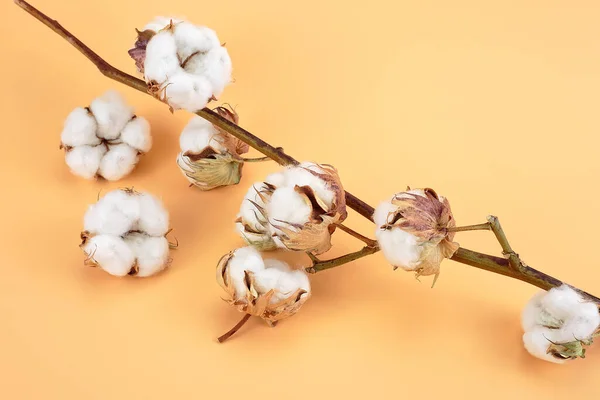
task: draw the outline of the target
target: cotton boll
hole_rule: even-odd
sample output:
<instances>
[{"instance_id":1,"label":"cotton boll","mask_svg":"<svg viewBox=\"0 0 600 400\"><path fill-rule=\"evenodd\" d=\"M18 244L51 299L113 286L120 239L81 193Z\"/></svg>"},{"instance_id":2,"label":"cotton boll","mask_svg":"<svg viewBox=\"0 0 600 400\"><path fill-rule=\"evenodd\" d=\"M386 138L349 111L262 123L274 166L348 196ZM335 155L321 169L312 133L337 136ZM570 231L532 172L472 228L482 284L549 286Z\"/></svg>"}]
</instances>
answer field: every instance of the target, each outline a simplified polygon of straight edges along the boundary
<instances>
[{"instance_id":1,"label":"cotton boll","mask_svg":"<svg viewBox=\"0 0 600 400\"><path fill-rule=\"evenodd\" d=\"M198 123L193 124L190 122L183 130L180 136L180 147L183 152L190 152L194 154L198 154L207 147L209 146L220 152L226 152L227 150L221 141L219 141L220 135L218 131L211 124L208 126ZM197 119L205 121L200 117L192 118L195 122Z\"/></svg>"},{"instance_id":2,"label":"cotton boll","mask_svg":"<svg viewBox=\"0 0 600 400\"><path fill-rule=\"evenodd\" d=\"M549 340L547 339L552 332L548 329L539 327L527 332L523 336L523 342L526 349L530 354L540 359L551 362L560 364L565 362L567 360L556 357L548 353L548 349L551 344Z\"/></svg>"},{"instance_id":3,"label":"cotton boll","mask_svg":"<svg viewBox=\"0 0 600 400\"><path fill-rule=\"evenodd\" d=\"M201 52L202 53L207 52L213 48L221 46L215 32L208 28L196 26L188 22L182 22L176 25L174 34L179 58L183 61L195 53Z\"/></svg>"},{"instance_id":4,"label":"cotton boll","mask_svg":"<svg viewBox=\"0 0 600 400\"><path fill-rule=\"evenodd\" d=\"M142 117L135 117L126 124L121 134L121 141L133 148L143 153L147 153L152 147L152 138L150 132L150 126L147 120Z\"/></svg>"},{"instance_id":5,"label":"cotton boll","mask_svg":"<svg viewBox=\"0 0 600 400\"><path fill-rule=\"evenodd\" d=\"M265 207L265 205L258 193L259 191L264 189L264 185L261 183L256 183L249 188L242 202L238 216L254 231L261 231L263 225L266 221L262 214L257 210L255 204L261 207Z\"/></svg>"},{"instance_id":6,"label":"cotton boll","mask_svg":"<svg viewBox=\"0 0 600 400\"><path fill-rule=\"evenodd\" d=\"M273 304L285 299L292 295L300 289L310 292L310 285L307 274L301 270L291 270L288 264L279 260L271 259L264 260L265 269L257 272L255 275L255 281L258 291L264 294L274 289L274 293L270 301Z\"/></svg>"},{"instance_id":7,"label":"cotton boll","mask_svg":"<svg viewBox=\"0 0 600 400\"><path fill-rule=\"evenodd\" d=\"M96 262L100 268L112 275L119 276L124 276L129 273L134 264L135 256L123 239L117 236L107 235L98 235L87 240L83 248L88 257Z\"/></svg>"},{"instance_id":8,"label":"cotton boll","mask_svg":"<svg viewBox=\"0 0 600 400\"><path fill-rule=\"evenodd\" d=\"M133 110L124 100L119 93L113 90L109 90L103 95L97 98L91 103L90 108L98 124L98 129L97 133L98 137L110 140L118 138L121 132L127 123L134 115Z\"/></svg>"},{"instance_id":9,"label":"cotton boll","mask_svg":"<svg viewBox=\"0 0 600 400\"><path fill-rule=\"evenodd\" d=\"M140 217L141 211L139 195L126 190L118 189L105 194L97 203L100 207L113 208L119 211L133 222L137 221Z\"/></svg>"},{"instance_id":10,"label":"cotton boll","mask_svg":"<svg viewBox=\"0 0 600 400\"><path fill-rule=\"evenodd\" d=\"M557 318L562 319L567 318L572 315L574 310L577 309L582 300L581 296L575 291L567 285L563 285L552 289L547 292L540 298L540 302L543 309Z\"/></svg>"},{"instance_id":11,"label":"cotton boll","mask_svg":"<svg viewBox=\"0 0 600 400\"><path fill-rule=\"evenodd\" d=\"M312 206L305 198L291 187L283 187L275 190L272 195L270 201L267 205L267 212L272 224L277 225L283 223L302 225L308 221L312 211Z\"/></svg>"},{"instance_id":12,"label":"cotton boll","mask_svg":"<svg viewBox=\"0 0 600 400\"><path fill-rule=\"evenodd\" d=\"M228 264L228 273L235 290L235 296L238 300L243 299L248 290L245 280L245 271L256 273L264 269L264 264L260 253L255 249L251 247L245 247L236 250Z\"/></svg>"},{"instance_id":13,"label":"cotton boll","mask_svg":"<svg viewBox=\"0 0 600 400\"><path fill-rule=\"evenodd\" d=\"M167 211L160 200L148 193L142 193L138 195L140 206L140 215L138 223L139 230L143 231L149 235L158 237L163 236L168 232L169 226L169 215Z\"/></svg>"},{"instance_id":14,"label":"cotton boll","mask_svg":"<svg viewBox=\"0 0 600 400\"><path fill-rule=\"evenodd\" d=\"M206 53L199 53L191 57L187 60L184 68L188 72L195 75L205 76L212 85L213 93L217 97L221 95L226 85L231 82L232 63L226 48L220 46L214 48Z\"/></svg>"},{"instance_id":15,"label":"cotton boll","mask_svg":"<svg viewBox=\"0 0 600 400\"><path fill-rule=\"evenodd\" d=\"M527 303L522 313L521 321L523 329L526 331L530 330L537 326L541 323L540 319L542 311L541 304L541 300L545 294L545 292L539 292ZM560 321L556 321L557 326Z\"/></svg>"},{"instance_id":16,"label":"cotton boll","mask_svg":"<svg viewBox=\"0 0 600 400\"><path fill-rule=\"evenodd\" d=\"M415 236L398 228L394 228L389 230L385 230L377 229L376 235L381 249L388 262L394 266L402 268L406 270L415 270L420 263L420 257L423 249L419 244L418 238Z\"/></svg>"},{"instance_id":17,"label":"cotton boll","mask_svg":"<svg viewBox=\"0 0 600 400\"><path fill-rule=\"evenodd\" d=\"M93 115L85 108L78 107L71 112L67 117L65 121L63 130L61 134L61 143L65 146L72 147L86 145L97 145L101 143L101 139L96 136L97 124Z\"/></svg>"},{"instance_id":18,"label":"cotton boll","mask_svg":"<svg viewBox=\"0 0 600 400\"><path fill-rule=\"evenodd\" d=\"M168 265L169 247L168 240L164 237L155 237L140 233L131 233L125 237L125 241L136 257L136 263L138 270L136 276L141 277L145 277L153 275L163 270Z\"/></svg>"},{"instance_id":19,"label":"cotton boll","mask_svg":"<svg viewBox=\"0 0 600 400\"><path fill-rule=\"evenodd\" d=\"M276 172L269 175L265 178L265 182L270 184L276 187L280 187L284 186L285 182L285 177L284 173L280 172Z\"/></svg>"},{"instance_id":20,"label":"cotton boll","mask_svg":"<svg viewBox=\"0 0 600 400\"><path fill-rule=\"evenodd\" d=\"M166 81L177 73L181 71L180 61L177 55L177 49L175 39L170 31L161 31L152 37L148 43L146 48L146 52L144 64L144 73L146 81L162 83Z\"/></svg>"},{"instance_id":21,"label":"cotton boll","mask_svg":"<svg viewBox=\"0 0 600 400\"><path fill-rule=\"evenodd\" d=\"M134 168L137 163L139 158L137 150L124 143L116 145L111 145L109 150L102 159L100 165L99 174L106 179L112 181L118 180L129 174Z\"/></svg>"},{"instance_id":22,"label":"cotton boll","mask_svg":"<svg viewBox=\"0 0 600 400\"><path fill-rule=\"evenodd\" d=\"M168 82L164 87L164 97L167 103L175 109L184 109L191 112L195 112L205 107L212 96L213 90L209 81L204 76L194 76L182 71L170 77Z\"/></svg>"},{"instance_id":23,"label":"cotton boll","mask_svg":"<svg viewBox=\"0 0 600 400\"><path fill-rule=\"evenodd\" d=\"M390 213L395 211L398 208L388 201L386 201L381 203L375 210L373 217L374 222L377 226L376 230L379 230L380 227L388 223L388 217Z\"/></svg>"},{"instance_id":24,"label":"cotton boll","mask_svg":"<svg viewBox=\"0 0 600 400\"><path fill-rule=\"evenodd\" d=\"M91 179L95 177L100 167L101 161L107 150L106 146L102 145L92 146L83 145L83 146L74 147L66 153L65 158L66 164L70 167L71 172L86 179Z\"/></svg>"}]
</instances>

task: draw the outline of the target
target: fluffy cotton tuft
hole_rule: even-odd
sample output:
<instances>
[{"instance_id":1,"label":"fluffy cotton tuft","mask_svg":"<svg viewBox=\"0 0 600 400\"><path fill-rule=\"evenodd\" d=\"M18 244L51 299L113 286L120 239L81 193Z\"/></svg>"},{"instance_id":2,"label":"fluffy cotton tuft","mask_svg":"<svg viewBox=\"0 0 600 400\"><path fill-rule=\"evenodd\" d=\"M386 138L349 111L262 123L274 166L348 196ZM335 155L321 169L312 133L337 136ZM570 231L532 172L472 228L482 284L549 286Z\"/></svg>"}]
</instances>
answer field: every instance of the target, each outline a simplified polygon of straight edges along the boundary
<instances>
[{"instance_id":1,"label":"fluffy cotton tuft","mask_svg":"<svg viewBox=\"0 0 600 400\"><path fill-rule=\"evenodd\" d=\"M557 363L563 363L568 359L583 355L582 345L587 344L600 325L600 315L597 304L585 300L572 288L564 284L559 287L551 289L547 292L541 292L535 295L524 308L522 316L522 326L524 330L523 340L526 350L535 357ZM575 345L578 349L577 353L572 353L567 350Z\"/></svg>"},{"instance_id":2,"label":"fluffy cotton tuft","mask_svg":"<svg viewBox=\"0 0 600 400\"><path fill-rule=\"evenodd\" d=\"M148 152L152 145L149 123L144 118L135 116L131 107L127 105L121 96L116 91L109 91L92 102L89 108L77 108L70 113L65 122L61 137L61 147L65 149L65 161L73 173L86 179L101 177L112 181L120 179L129 174L135 167L139 159L139 155Z\"/></svg>"},{"instance_id":3,"label":"fluffy cotton tuft","mask_svg":"<svg viewBox=\"0 0 600 400\"><path fill-rule=\"evenodd\" d=\"M208 28L194 25L185 21L159 17L147 25L140 33L134 49L130 50L130 54L136 62L155 96L170 105L171 109L184 109L195 112L205 107L212 98L221 95L224 89L231 81L232 64L227 49L221 45L215 32Z\"/></svg>"},{"instance_id":4,"label":"fluffy cotton tuft","mask_svg":"<svg viewBox=\"0 0 600 400\"><path fill-rule=\"evenodd\" d=\"M139 193L129 189L111 191L101 198L97 203L90 206L84 217L84 228L81 247L88 257L87 264L97 266L109 273L116 276L133 275L144 277L153 275L167 267L169 260L169 243L165 236L168 232L168 214L159 200L150 194L146 193Z\"/></svg>"},{"instance_id":5,"label":"fluffy cotton tuft","mask_svg":"<svg viewBox=\"0 0 600 400\"><path fill-rule=\"evenodd\" d=\"M269 175L264 182L255 183L248 191L242 203L236 224L236 230L248 243L262 250L269 250L277 247L291 250L310 251L316 254L321 254L331 248L330 225L341 222L346 218L345 194L336 170L330 166L306 162L299 165L286 168L280 172Z\"/></svg>"},{"instance_id":6,"label":"fluffy cotton tuft","mask_svg":"<svg viewBox=\"0 0 600 400\"><path fill-rule=\"evenodd\" d=\"M217 280L230 296L229 302L243 312L260 317L271 323L294 314L310 296L311 290L308 274L302 269L294 270L287 264L279 260L269 259L264 260L259 252L250 246L238 249L222 258L217 268Z\"/></svg>"}]
</instances>

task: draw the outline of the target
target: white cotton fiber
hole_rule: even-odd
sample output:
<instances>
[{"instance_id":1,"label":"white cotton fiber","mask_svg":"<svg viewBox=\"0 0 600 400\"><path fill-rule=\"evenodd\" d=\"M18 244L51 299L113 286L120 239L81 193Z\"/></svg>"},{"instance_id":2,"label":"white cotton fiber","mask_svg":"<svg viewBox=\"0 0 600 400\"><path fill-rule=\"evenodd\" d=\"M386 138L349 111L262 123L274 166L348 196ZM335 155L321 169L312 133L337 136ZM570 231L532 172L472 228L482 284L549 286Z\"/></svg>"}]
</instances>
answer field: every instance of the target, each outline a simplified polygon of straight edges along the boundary
<instances>
[{"instance_id":1,"label":"white cotton fiber","mask_svg":"<svg viewBox=\"0 0 600 400\"><path fill-rule=\"evenodd\" d=\"M207 52L213 48L221 47L217 36L215 32L209 28L196 26L188 22L182 22L176 26L174 34L177 49L177 53L182 61L186 59L195 53L203 53Z\"/></svg>"},{"instance_id":2,"label":"white cotton fiber","mask_svg":"<svg viewBox=\"0 0 600 400\"><path fill-rule=\"evenodd\" d=\"M127 104L119 93L113 90L109 90L101 96L93 100L90 105L90 109L94 116L98 125L97 136L108 140L113 140L119 137L121 132L129 120L134 116L133 109Z\"/></svg>"},{"instance_id":3,"label":"white cotton fiber","mask_svg":"<svg viewBox=\"0 0 600 400\"><path fill-rule=\"evenodd\" d=\"M169 105L175 109L184 109L191 112L196 112L206 106L213 93L213 89L206 77L192 75L185 72L180 72L169 77L168 83L165 87L164 93L164 97Z\"/></svg>"},{"instance_id":4,"label":"white cotton fiber","mask_svg":"<svg viewBox=\"0 0 600 400\"><path fill-rule=\"evenodd\" d=\"M193 154L198 154L204 150L208 146L219 152L226 152L227 150L221 141L223 141L219 133L212 124L198 116L194 116L183 130L180 136L180 147L182 152L189 152Z\"/></svg>"},{"instance_id":5,"label":"white cotton fiber","mask_svg":"<svg viewBox=\"0 0 600 400\"><path fill-rule=\"evenodd\" d=\"M129 174L135 167L139 159L138 151L124 143L109 146L109 151L105 154L100 163L99 174L107 180L115 181L120 179Z\"/></svg>"},{"instance_id":6,"label":"white cotton fiber","mask_svg":"<svg viewBox=\"0 0 600 400\"><path fill-rule=\"evenodd\" d=\"M86 179L90 179L95 178L100 165L101 161L107 150L105 145L89 146L85 145L83 146L74 147L65 154L65 161L72 173L73 173Z\"/></svg>"},{"instance_id":7,"label":"white cotton fiber","mask_svg":"<svg viewBox=\"0 0 600 400\"><path fill-rule=\"evenodd\" d=\"M251 247L244 247L236 250L228 264L228 272L235 289L235 295L236 299L244 299L248 290L245 280L245 272L248 271L254 273L256 273L264 269L264 265L262 257L258 251Z\"/></svg>"},{"instance_id":8,"label":"white cotton fiber","mask_svg":"<svg viewBox=\"0 0 600 400\"><path fill-rule=\"evenodd\" d=\"M283 187L275 190L272 195L267 207L267 212L270 220L273 225L280 225L283 221L284 223L301 225L308 222L312 211L312 207L309 201L303 196L297 192L291 187Z\"/></svg>"},{"instance_id":9,"label":"white cotton fiber","mask_svg":"<svg viewBox=\"0 0 600 400\"><path fill-rule=\"evenodd\" d=\"M97 145L101 143L101 139L96 136L97 126L96 120L89 110L81 107L78 107L71 112L67 117L64 123L64 127L61 136L61 143L65 146L73 147L87 145Z\"/></svg>"},{"instance_id":10,"label":"white cotton fiber","mask_svg":"<svg viewBox=\"0 0 600 400\"><path fill-rule=\"evenodd\" d=\"M136 276L141 277L145 277L153 275L163 270L168 265L169 253L169 245L168 240L164 237L154 237L138 232L125 235L125 241L136 257L136 264L138 268L138 272Z\"/></svg>"},{"instance_id":11,"label":"white cotton fiber","mask_svg":"<svg viewBox=\"0 0 600 400\"><path fill-rule=\"evenodd\" d=\"M119 276L124 276L128 274L134 265L135 258L134 254L122 238L110 235L97 235L87 240L83 249L87 256L95 261L100 268L112 275Z\"/></svg>"},{"instance_id":12,"label":"white cotton fiber","mask_svg":"<svg viewBox=\"0 0 600 400\"><path fill-rule=\"evenodd\" d=\"M139 195L140 207L140 215L138 223L138 226L140 230L152 236L164 236L169 229L169 216L168 212L164 207L161 201L157 198L147 193L142 193Z\"/></svg>"},{"instance_id":13,"label":"white cotton fiber","mask_svg":"<svg viewBox=\"0 0 600 400\"><path fill-rule=\"evenodd\" d=\"M179 58L177 56L175 39L170 31L161 31L152 37L147 45L144 66L144 74L146 81L161 84L166 81L181 70Z\"/></svg>"},{"instance_id":14,"label":"white cotton fiber","mask_svg":"<svg viewBox=\"0 0 600 400\"><path fill-rule=\"evenodd\" d=\"M120 138L122 142L142 153L147 153L152 148L152 138L150 132L150 126L147 120L142 117L135 117L126 124L122 132Z\"/></svg>"}]
</instances>

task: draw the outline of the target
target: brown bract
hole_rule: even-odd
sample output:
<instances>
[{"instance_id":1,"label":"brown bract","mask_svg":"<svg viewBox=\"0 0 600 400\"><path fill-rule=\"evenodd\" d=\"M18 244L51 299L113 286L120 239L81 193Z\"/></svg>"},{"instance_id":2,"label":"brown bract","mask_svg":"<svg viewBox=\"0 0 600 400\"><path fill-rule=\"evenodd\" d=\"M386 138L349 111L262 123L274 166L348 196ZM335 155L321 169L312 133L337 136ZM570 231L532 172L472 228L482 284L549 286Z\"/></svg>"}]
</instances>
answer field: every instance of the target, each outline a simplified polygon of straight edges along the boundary
<instances>
[{"instance_id":1,"label":"brown bract","mask_svg":"<svg viewBox=\"0 0 600 400\"><path fill-rule=\"evenodd\" d=\"M133 48L128 51L129 56L135 61L135 64L138 71L143 74L144 72L144 64L146 53L146 49L147 45L150 40L156 33L156 32L152 30L148 30L140 31L136 28L137 38Z\"/></svg>"},{"instance_id":2,"label":"brown bract","mask_svg":"<svg viewBox=\"0 0 600 400\"><path fill-rule=\"evenodd\" d=\"M241 312L263 318L270 326L280 320L295 314L311 295L303 289L299 289L284 299L275 303L271 303L271 299L276 293L274 289L264 293L259 292L256 287L253 273L249 271L245 271L244 281L246 288L245 292L242 297L237 294L228 271L229 262L234 255L233 251L222 257L217 266L217 281L222 288L227 292L228 296L224 300L236 308Z\"/></svg>"}]
</instances>

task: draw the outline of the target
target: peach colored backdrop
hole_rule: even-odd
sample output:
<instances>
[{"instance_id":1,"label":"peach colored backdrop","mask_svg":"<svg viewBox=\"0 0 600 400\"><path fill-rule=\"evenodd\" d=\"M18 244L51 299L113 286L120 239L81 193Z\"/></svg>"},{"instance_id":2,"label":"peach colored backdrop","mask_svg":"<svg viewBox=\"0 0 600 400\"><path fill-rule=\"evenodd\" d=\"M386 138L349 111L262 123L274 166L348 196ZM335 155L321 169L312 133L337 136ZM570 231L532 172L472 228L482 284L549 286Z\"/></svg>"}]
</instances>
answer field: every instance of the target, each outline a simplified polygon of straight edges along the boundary
<instances>
[{"instance_id":1,"label":"peach colored backdrop","mask_svg":"<svg viewBox=\"0 0 600 400\"><path fill-rule=\"evenodd\" d=\"M214 279L214 266L222 254L242 244L231 224L248 185L278 168L274 163L247 165L241 185L207 193L188 188L176 165L179 133L191 115L183 111L171 115L164 104L105 78L70 45L6 0L0 6L1 101L0 294L0 399L153 399L483 398L487 399L588 398L600 394L600 349L592 347L587 358L561 367L538 361L523 351L519 319L522 306L537 290L526 284L448 261L433 291L428 277L416 282L411 273L393 272L380 254L312 277L314 295L299 314L272 329L254 319L224 346L214 341L242 316L219 299L222 294ZM115 66L134 74L127 52L135 38L134 29L160 13L182 16L215 29L232 54L235 80L221 100L237 106L243 127L300 158L337 165L346 188L373 204L407 186L430 186L449 198L459 224L480 223L490 212L499 215L513 245L529 264L599 295L598 231L600 47L599 3L592 1L424 2L394 1L200 1L32 0L39 8L62 23ZM132 185L163 197L180 243L170 271L150 279L118 279L82 265L83 258L78 246L83 214L101 191ZM85 181L70 174L58 148L63 119L76 106L85 105L108 88L118 89L152 125L156 145L128 179L115 183ZM464 247L498 254L499 247L488 232L457 234ZM359 248L360 244L339 232L333 256ZM373 226L352 212L347 224L371 234Z\"/></svg>"}]
</instances>

